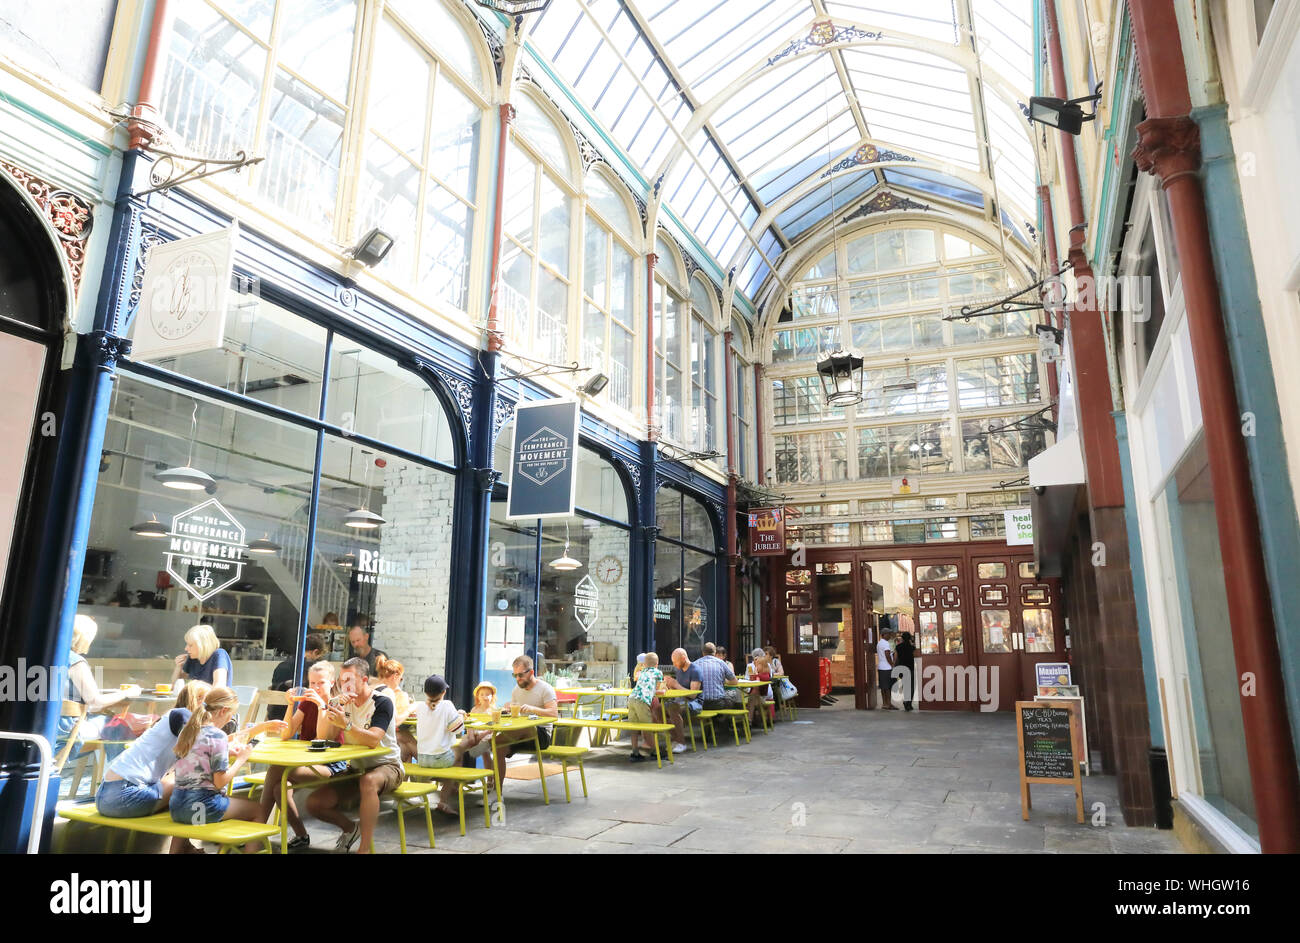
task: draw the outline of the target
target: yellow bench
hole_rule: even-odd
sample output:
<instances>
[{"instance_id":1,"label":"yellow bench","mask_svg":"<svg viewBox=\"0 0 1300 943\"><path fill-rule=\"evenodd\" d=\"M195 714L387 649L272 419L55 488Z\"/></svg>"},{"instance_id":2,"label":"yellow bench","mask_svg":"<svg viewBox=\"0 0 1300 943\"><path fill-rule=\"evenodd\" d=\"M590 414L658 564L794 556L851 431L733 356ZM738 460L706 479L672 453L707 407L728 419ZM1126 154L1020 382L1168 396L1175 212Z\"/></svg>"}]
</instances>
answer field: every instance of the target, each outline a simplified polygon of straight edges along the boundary
<instances>
[{"instance_id":1,"label":"yellow bench","mask_svg":"<svg viewBox=\"0 0 1300 943\"><path fill-rule=\"evenodd\" d=\"M211 842L220 846L220 854L253 841L261 841L264 845L263 854L271 854L270 836L278 834L280 830L278 826L239 820L229 820L199 825L176 823L167 811L148 816L129 818L110 817L99 814L93 804L59 809L58 815L68 820L98 826L121 829L133 833L128 840L127 851L131 849L135 833L142 833ZM59 846L61 851L67 840L66 831Z\"/></svg>"},{"instance_id":2,"label":"yellow bench","mask_svg":"<svg viewBox=\"0 0 1300 943\"><path fill-rule=\"evenodd\" d=\"M584 797L588 799L588 793L583 762L583 758L590 749L579 746L567 746L553 745L543 750L541 755L545 758L559 759L562 765L562 772L565 786L566 802L570 802L571 798L568 777L568 762L575 762L579 769Z\"/></svg>"},{"instance_id":3,"label":"yellow bench","mask_svg":"<svg viewBox=\"0 0 1300 943\"><path fill-rule=\"evenodd\" d=\"M717 747L716 729L713 722L717 717L725 717L730 718L736 743L740 744L740 733L737 723L738 719L743 721L746 742L750 742L750 735L748 722L749 712L743 709L720 709L716 710L704 710L692 716L701 722L701 734L707 751L708 745L708 732L713 732L713 744ZM704 730L704 722L708 722L708 731ZM687 715L689 724L691 715Z\"/></svg>"},{"instance_id":4,"label":"yellow bench","mask_svg":"<svg viewBox=\"0 0 1300 943\"><path fill-rule=\"evenodd\" d=\"M555 721L555 726L571 728L578 727L608 731L612 730L631 731L650 734L655 747L657 765L662 769L662 756L659 745L659 734L663 734L666 742L674 725L666 723L639 723L627 721L586 719L582 718L561 718ZM674 763L672 751L668 750L669 763Z\"/></svg>"},{"instance_id":5,"label":"yellow bench","mask_svg":"<svg viewBox=\"0 0 1300 943\"><path fill-rule=\"evenodd\" d=\"M422 799L431 850L435 845L434 831L429 800L429 795L440 788L436 783L418 783L406 781L387 794L396 800L401 853L407 854L405 822L405 813L419 807ZM370 847L373 854L373 839Z\"/></svg>"},{"instance_id":6,"label":"yellow bench","mask_svg":"<svg viewBox=\"0 0 1300 943\"><path fill-rule=\"evenodd\" d=\"M404 763L404 769L408 778L417 779L430 779L441 782L454 782L457 787L457 794L460 822L460 835L466 835L465 802L464 792L467 786L482 793L484 808L485 826L490 828L490 805L491 795L488 783L493 774L492 770L456 766L439 768L423 767L413 763Z\"/></svg>"}]
</instances>

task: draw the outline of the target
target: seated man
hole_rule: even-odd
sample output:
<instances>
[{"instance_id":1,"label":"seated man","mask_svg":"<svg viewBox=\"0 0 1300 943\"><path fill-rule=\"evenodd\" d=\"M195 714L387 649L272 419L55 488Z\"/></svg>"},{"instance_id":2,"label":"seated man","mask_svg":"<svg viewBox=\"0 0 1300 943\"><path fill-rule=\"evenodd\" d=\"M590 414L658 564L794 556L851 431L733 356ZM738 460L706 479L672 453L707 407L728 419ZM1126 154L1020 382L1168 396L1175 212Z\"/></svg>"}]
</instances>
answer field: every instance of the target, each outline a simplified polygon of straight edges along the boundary
<instances>
[{"instance_id":1,"label":"seated man","mask_svg":"<svg viewBox=\"0 0 1300 943\"><path fill-rule=\"evenodd\" d=\"M509 704L520 705L520 715L527 717L537 716L555 718L559 716L556 692L550 684L536 677L532 660L528 655L521 655L511 664L516 685L512 692ZM503 781L506 759L514 753L521 741L531 744L533 740L534 728L501 732L496 738L498 761L498 783ZM550 747L551 729L549 725L535 729L542 750ZM490 739L473 748L469 755L491 756ZM485 760L485 765L490 765L490 760Z\"/></svg>"},{"instance_id":2,"label":"seated man","mask_svg":"<svg viewBox=\"0 0 1300 943\"><path fill-rule=\"evenodd\" d=\"M673 650L671 657L675 670L675 677L666 679L666 686L670 689L702 690L702 683L699 671L689 659L688 654L683 647ZM692 698L674 698L669 700L669 719L674 725L672 736L674 743L672 752L679 753L685 751L684 733L686 710L697 713L703 709L701 696Z\"/></svg>"},{"instance_id":3,"label":"seated man","mask_svg":"<svg viewBox=\"0 0 1300 943\"><path fill-rule=\"evenodd\" d=\"M739 689L725 687L725 682L734 682L736 678L733 671L727 668L726 664L716 657L716 648L713 642L704 643L702 657L693 663L700 677L703 706L704 710L740 709L743 705L743 697Z\"/></svg>"},{"instance_id":4,"label":"seated man","mask_svg":"<svg viewBox=\"0 0 1300 943\"><path fill-rule=\"evenodd\" d=\"M369 665L364 658L356 657L345 662L341 674L341 691L347 702L342 708L332 707L319 715L317 729L317 738L334 739L341 735L344 744L385 748L386 754L352 762L353 769L362 771L360 778L321 786L306 801L309 814L342 829L335 850L346 852L360 839L360 852L368 854L379 812L381 795L394 789L401 783L404 775L400 750L396 738L396 712L392 698L385 692L372 690L369 683ZM359 822L355 823L339 809L340 804L359 799Z\"/></svg>"}]
</instances>

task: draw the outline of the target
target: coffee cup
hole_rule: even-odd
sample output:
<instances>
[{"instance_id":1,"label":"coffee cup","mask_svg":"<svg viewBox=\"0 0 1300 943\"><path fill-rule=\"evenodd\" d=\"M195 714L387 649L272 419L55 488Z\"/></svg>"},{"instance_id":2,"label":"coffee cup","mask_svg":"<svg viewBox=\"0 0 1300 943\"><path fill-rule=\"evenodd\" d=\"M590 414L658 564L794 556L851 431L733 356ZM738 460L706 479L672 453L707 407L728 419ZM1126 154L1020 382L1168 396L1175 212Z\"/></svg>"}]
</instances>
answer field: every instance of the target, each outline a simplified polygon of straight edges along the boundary
<instances>
[{"instance_id":1,"label":"coffee cup","mask_svg":"<svg viewBox=\"0 0 1300 943\"><path fill-rule=\"evenodd\" d=\"M321 750L326 749L328 745L328 741L323 739L313 739L310 745L311 749Z\"/></svg>"}]
</instances>

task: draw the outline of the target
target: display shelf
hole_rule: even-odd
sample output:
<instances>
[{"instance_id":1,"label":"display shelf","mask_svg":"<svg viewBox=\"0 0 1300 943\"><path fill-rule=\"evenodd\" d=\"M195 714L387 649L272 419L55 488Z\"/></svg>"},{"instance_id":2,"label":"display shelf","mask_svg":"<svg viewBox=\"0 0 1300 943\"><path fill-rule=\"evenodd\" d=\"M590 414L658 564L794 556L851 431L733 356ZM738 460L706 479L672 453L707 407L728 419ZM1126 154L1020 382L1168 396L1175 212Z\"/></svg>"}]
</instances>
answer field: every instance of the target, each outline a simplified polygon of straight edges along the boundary
<instances>
[{"instance_id":1,"label":"display shelf","mask_svg":"<svg viewBox=\"0 0 1300 943\"><path fill-rule=\"evenodd\" d=\"M219 641L233 644L228 652L231 656L242 655L255 660L265 658L269 628L270 594L223 590L200 602L178 586L167 589L167 606L169 610L191 613L197 618L210 617Z\"/></svg>"}]
</instances>

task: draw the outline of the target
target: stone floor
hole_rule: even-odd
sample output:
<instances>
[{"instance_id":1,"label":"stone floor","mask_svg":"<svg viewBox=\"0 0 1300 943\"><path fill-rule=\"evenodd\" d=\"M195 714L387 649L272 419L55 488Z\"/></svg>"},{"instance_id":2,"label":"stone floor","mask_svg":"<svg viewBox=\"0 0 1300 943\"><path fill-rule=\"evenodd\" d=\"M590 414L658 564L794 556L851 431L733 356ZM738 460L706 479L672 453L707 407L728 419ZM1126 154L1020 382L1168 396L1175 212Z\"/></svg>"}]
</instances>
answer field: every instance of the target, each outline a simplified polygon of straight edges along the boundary
<instances>
[{"instance_id":1,"label":"stone floor","mask_svg":"<svg viewBox=\"0 0 1300 943\"><path fill-rule=\"evenodd\" d=\"M454 820L436 821L437 852L676 853L720 852L1099 853L1178 853L1181 849L1171 832L1123 826L1113 776L1084 777L1084 798L1089 824L1075 824L1073 793L1067 786L1035 786L1030 822L1020 819L1013 714L857 712L846 697L835 708L801 712L799 724L780 723L771 734L756 733L751 744L722 745L707 752L678 754L675 765L629 764L626 744L594 751L586 763L591 797L583 800L576 775L570 775L577 796L566 805L560 777L550 777L551 805L543 805L538 781L506 781L507 823L484 829L479 805L467 810L470 830L461 838ZM394 817L383 815L376 851L398 852ZM312 822L313 843L320 851L332 847L338 831ZM424 825L413 812L408 818L413 852L423 846ZM1100 802L1106 825L1090 824Z\"/></svg>"}]
</instances>

